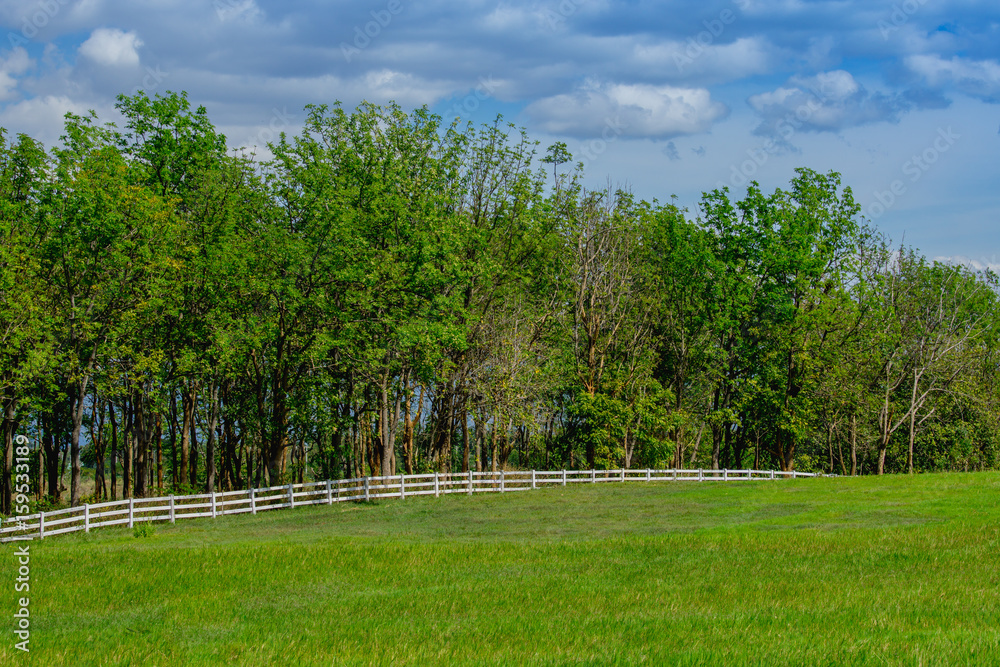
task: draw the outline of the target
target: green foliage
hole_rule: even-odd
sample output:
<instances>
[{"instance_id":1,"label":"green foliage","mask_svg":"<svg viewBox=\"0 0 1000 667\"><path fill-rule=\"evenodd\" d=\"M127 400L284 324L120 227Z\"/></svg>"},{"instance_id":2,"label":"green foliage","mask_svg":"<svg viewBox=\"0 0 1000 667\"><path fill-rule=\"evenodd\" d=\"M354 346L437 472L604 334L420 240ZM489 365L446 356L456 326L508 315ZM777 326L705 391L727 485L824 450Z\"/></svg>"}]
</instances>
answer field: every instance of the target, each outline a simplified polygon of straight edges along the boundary
<instances>
[{"instance_id":1,"label":"green foliage","mask_svg":"<svg viewBox=\"0 0 1000 667\"><path fill-rule=\"evenodd\" d=\"M277 138L267 163L227 150L225 138L185 94L119 96L122 127L102 123L95 113L66 116L63 146L49 151L28 137L0 138L0 387L7 443L22 425L43 445L46 494L58 497L67 455L71 503L81 502L81 463L95 466L95 499L109 497L111 476L125 481L134 495L192 491L396 472L496 469L513 466L793 468L842 472L981 470L998 466L1000 421L1000 324L997 276L930 261L911 248L895 249L859 216L859 206L838 175L799 168L788 186L767 194L754 182L739 196L724 189L705 193L697 213L638 199L624 188L585 189L582 170L559 172L573 157L560 141L539 155L537 141L500 118L484 127L446 125L426 108L406 112L397 105L309 106L302 132ZM6 511L12 491L8 469L0 493Z\"/></svg>"}]
</instances>

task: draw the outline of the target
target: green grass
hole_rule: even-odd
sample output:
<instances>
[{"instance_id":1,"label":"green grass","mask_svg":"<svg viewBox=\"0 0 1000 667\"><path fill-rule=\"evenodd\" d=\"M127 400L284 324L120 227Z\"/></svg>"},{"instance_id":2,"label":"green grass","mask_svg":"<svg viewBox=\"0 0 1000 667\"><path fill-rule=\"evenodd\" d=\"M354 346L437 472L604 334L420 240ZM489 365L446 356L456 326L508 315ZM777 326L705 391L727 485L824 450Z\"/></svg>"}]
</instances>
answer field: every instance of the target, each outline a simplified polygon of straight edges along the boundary
<instances>
[{"instance_id":1,"label":"green grass","mask_svg":"<svg viewBox=\"0 0 1000 667\"><path fill-rule=\"evenodd\" d=\"M137 537L127 529L109 529L31 543L32 652L26 657L13 649L14 638L5 629L0 664L76 665L357 664L879 664L1000 664L1000 474L954 475L729 483L610 483L505 494L395 500L156 525L153 535ZM14 607L12 547L2 547L2 615L10 620Z\"/></svg>"}]
</instances>

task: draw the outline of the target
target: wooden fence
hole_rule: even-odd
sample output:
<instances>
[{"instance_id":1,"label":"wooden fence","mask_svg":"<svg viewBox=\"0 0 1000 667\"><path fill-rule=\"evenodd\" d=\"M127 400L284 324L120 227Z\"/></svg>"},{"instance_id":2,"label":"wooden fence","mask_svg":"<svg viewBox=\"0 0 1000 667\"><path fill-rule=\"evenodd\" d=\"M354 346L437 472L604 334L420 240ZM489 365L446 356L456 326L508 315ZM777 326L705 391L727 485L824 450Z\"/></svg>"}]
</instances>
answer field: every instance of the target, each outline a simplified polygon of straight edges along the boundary
<instances>
[{"instance_id":1,"label":"wooden fence","mask_svg":"<svg viewBox=\"0 0 1000 667\"><path fill-rule=\"evenodd\" d=\"M738 481L823 476L813 473L747 470L646 470L615 470L503 471L496 472L434 473L333 480L208 494L137 498L98 503L4 519L0 524L0 542L27 540L115 525L126 525L130 528L141 522L167 521L173 523L180 519L207 518L300 506L412 496L533 490L545 485L566 485L572 483L679 481Z\"/></svg>"}]
</instances>

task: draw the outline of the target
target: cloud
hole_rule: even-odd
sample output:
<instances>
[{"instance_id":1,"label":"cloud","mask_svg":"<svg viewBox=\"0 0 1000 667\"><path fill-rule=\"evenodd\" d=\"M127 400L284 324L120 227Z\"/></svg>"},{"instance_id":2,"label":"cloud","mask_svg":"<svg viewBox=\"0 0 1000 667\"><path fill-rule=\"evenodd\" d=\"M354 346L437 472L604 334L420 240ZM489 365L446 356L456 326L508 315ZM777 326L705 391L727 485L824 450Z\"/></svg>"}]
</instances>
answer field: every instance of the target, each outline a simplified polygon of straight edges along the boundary
<instances>
[{"instance_id":1,"label":"cloud","mask_svg":"<svg viewBox=\"0 0 1000 667\"><path fill-rule=\"evenodd\" d=\"M33 62L24 47L15 47L6 57L0 58L0 101L7 101L16 97L16 91L19 81L16 77L23 74L32 66Z\"/></svg>"},{"instance_id":2,"label":"cloud","mask_svg":"<svg viewBox=\"0 0 1000 667\"><path fill-rule=\"evenodd\" d=\"M91 36L79 46L79 54L99 64L113 67L120 66L135 66L139 64L139 57L137 49L143 45L143 41L133 32L127 32L118 29L98 28L92 32Z\"/></svg>"},{"instance_id":3,"label":"cloud","mask_svg":"<svg viewBox=\"0 0 1000 667\"><path fill-rule=\"evenodd\" d=\"M959 266L968 267L976 271L984 271L988 270L993 272L1000 273L1000 259L996 256L988 257L983 257L976 259L961 255L953 255L951 256L935 256L932 260L944 263Z\"/></svg>"},{"instance_id":4,"label":"cloud","mask_svg":"<svg viewBox=\"0 0 1000 667\"><path fill-rule=\"evenodd\" d=\"M727 115L729 109L721 103L713 101L707 88L693 89L643 84L620 84L589 81L574 92L543 98L531 103L524 111L541 129L552 134L582 138L598 136L610 128L615 135L623 137L661 139L707 131L713 123Z\"/></svg>"},{"instance_id":5,"label":"cloud","mask_svg":"<svg viewBox=\"0 0 1000 667\"><path fill-rule=\"evenodd\" d=\"M847 128L882 122L895 123L911 104L901 95L867 91L848 71L836 70L809 77L794 77L784 86L772 91L751 96L747 103L763 118L753 133L762 136L777 136L786 141L796 131L835 133Z\"/></svg>"},{"instance_id":6,"label":"cloud","mask_svg":"<svg viewBox=\"0 0 1000 667\"><path fill-rule=\"evenodd\" d=\"M84 115L96 106L76 102L65 96L48 95L41 97L37 97L6 105L0 112L0 126L11 129L17 133L23 133L50 146L55 145L63 129L64 117L67 112ZM102 119L107 119L114 109L98 108L99 113L103 112Z\"/></svg>"},{"instance_id":7,"label":"cloud","mask_svg":"<svg viewBox=\"0 0 1000 667\"><path fill-rule=\"evenodd\" d=\"M761 36L739 38L730 43L702 45L690 39L686 42L669 41L651 45L636 45L632 55L635 62L641 67L654 67L663 77L710 79L720 81L738 80L748 76L767 73L777 59L774 48Z\"/></svg>"},{"instance_id":8,"label":"cloud","mask_svg":"<svg viewBox=\"0 0 1000 667\"><path fill-rule=\"evenodd\" d=\"M252 22L262 19L264 15L261 9L256 5L255 0L215 0L213 4L219 20L224 22L235 21Z\"/></svg>"},{"instance_id":9,"label":"cloud","mask_svg":"<svg viewBox=\"0 0 1000 667\"><path fill-rule=\"evenodd\" d=\"M675 143L673 141L669 141L662 152L667 156L670 161L676 161L681 159L680 155Z\"/></svg>"},{"instance_id":10,"label":"cloud","mask_svg":"<svg viewBox=\"0 0 1000 667\"><path fill-rule=\"evenodd\" d=\"M990 103L1000 103L1000 64L995 60L972 60L956 56L946 60L937 55L914 55L906 58L905 65L934 88L951 88Z\"/></svg>"}]
</instances>

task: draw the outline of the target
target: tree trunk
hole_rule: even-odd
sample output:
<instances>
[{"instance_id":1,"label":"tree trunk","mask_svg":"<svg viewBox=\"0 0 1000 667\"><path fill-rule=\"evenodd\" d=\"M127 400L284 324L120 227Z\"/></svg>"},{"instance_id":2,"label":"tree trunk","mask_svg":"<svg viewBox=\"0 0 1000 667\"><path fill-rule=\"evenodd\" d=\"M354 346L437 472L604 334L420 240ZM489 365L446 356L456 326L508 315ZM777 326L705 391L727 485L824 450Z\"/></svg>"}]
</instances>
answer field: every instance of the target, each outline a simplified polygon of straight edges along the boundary
<instances>
[{"instance_id":1,"label":"tree trunk","mask_svg":"<svg viewBox=\"0 0 1000 667\"><path fill-rule=\"evenodd\" d=\"M164 476L163 463L162 440L162 416L159 414L156 415L155 439L156 443L156 465L157 485L158 493L162 496L164 489Z\"/></svg>"},{"instance_id":2,"label":"tree trunk","mask_svg":"<svg viewBox=\"0 0 1000 667\"><path fill-rule=\"evenodd\" d=\"M491 471L495 474L497 471L497 452L499 429L498 427L499 423L499 418L498 416L494 418L493 428L491 436Z\"/></svg>"},{"instance_id":3,"label":"tree trunk","mask_svg":"<svg viewBox=\"0 0 1000 667\"><path fill-rule=\"evenodd\" d=\"M175 470L174 479L175 490L179 490L181 485L186 485L189 476L190 434L194 432L194 408L197 398L197 392L191 384L186 389L182 394L182 410L180 463L179 470Z\"/></svg>"},{"instance_id":4,"label":"tree trunk","mask_svg":"<svg viewBox=\"0 0 1000 667\"><path fill-rule=\"evenodd\" d=\"M404 432L403 436L404 464L406 474L413 474L413 450L414 424L412 418L410 397L407 397L404 405Z\"/></svg>"},{"instance_id":5,"label":"tree trunk","mask_svg":"<svg viewBox=\"0 0 1000 667\"><path fill-rule=\"evenodd\" d=\"M283 387L276 387L273 398L273 405L270 423L270 440L267 452L266 470L269 484L276 486L282 483L284 466L287 449L287 419L288 415Z\"/></svg>"},{"instance_id":6,"label":"tree trunk","mask_svg":"<svg viewBox=\"0 0 1000 667\"><path fill-rule=\"evenodd\" d=\"M699 428L698 434L695 441L693 448L691 457L689 463L693 465L696 461L697 455L699 450L700 444L703 434L705 424L706 423L702 422Z\"/></svg>"},{"instance_id":7,"label":"tree trunk","mask_svg":"<svg viewBox=\"0 0 1000 667\"><path fill-rule=\"evenodd\" d=\"M834 475L834 464L833 434L835 426L835 423L827 423L827 444L829 459L829 473Z\"/></svg>"},{"instance_id":8,"label":"tree trunk","mask_svg":"<svg viewBox=\"0 0 1000 667\"><path fill-rule=\"evenodd\" d=\"M720 454L722 438L721 426L716 424L712 424L712 436L713 440L712 459L712 469L720 469Z\"/></svg>"},{"instance_id":9,"label":"tree trunk","mask_svg":"<svg viewBox=\"0 0 1000 667\"><path fill-rule=\"evenodd\" d=\"M95 457L94 502L101 502L104 489L104 456L105 446L103 433L104 419L104 402L100 400L95 389L92 401L92 415L89 427L91 443L94 448Z\"/></svg>"},{"instance_id":10,"label":"tree trunk","mask_svg":"<svg viewBox=\"0 0 1000 667\"><path fill-rule=\"evenodd\" d=\"M133 435L136 443L133 473L134 483L133 497L141 498L146 496L148 456L147 418L145 410L145 400L141 393L137 392L132 402L133 412Z\"/></svg>"},{"instance_id":11,"label":"tree trunk","mask_svg":"<svg viewBox=\"0 0 1000 667\"><path fill-rule=\"evenodd\" d=\"M857 451L857 415L852 413L850 423L850 446L851 468L851 476L856 476L858 472Z\"/></svg>"},{"instance_id":12,"label":"tree trunk","mask_svg":"<svg viewBox=\"0 0 1000 667\"><path fill-rule=\"evenodd\" d=\"M75 507L80 504L81 492L81 463L80 456L81 450L80 441L85 405L86 392L89 378L85 377L78 382L76 389L72 407L71 459L71 506Z\"/></svg>"},{"instance_id":13,"label":"tree trunk","mask_svg":"<svg viewBox=\"0 0 1000 667\"><path fill-rule=\"evenodd\" d=\"M462 423L463 449L463 463L462 472L469 472L470 468L470 447L468 423L468 419L467 400L463 401L463 406L461 414Z\"/></svg>"},{"instance_id":14,"label":"tree trunk","mask_svg":"<svg viewBox=\"0 0 1000 667\"><path fill-rule=\"evenodd\" d=\"M208 493L215 491L216 475L215 450L216 430L218 422L219 408L219 391L218 384L214 382L210 385L209 398L209 422L207 428L206 457L206 480L205 491Z\"/></svg>"},{"instance_id":15,"label":"tree trunk","mask_svg":"<svg viewBox=\"0 0 1000 667\"><path fill-rule=\"evenodd\" d=\"M197 426L197 407L196 404L192 410L192 416L190 426L190 468L189 472L190 476L189 483L193 492L197 487L198 461Z\"/></svg>"},{"instance_id":16,"label":"tree trunk","mask_svg":"<svg viewBox=\"0 0 1000 667\"><path fill-rule=\"evenodd\" d=\"M227 407L222 420L223 439L222 443L223 453L223 484L226 491L242 488L240 457L235 436L231 417L228 410L229 402L229 387L227 381L222 390L222 399ZM220 413L223 412L220 405Z\"/></svg>"},{"instance_id":17,"label":"tree trunk","mask_svg":"<svg viewBox=\"0 0 1000 667\"><path fill-rule=\"evenodd\" d=\"M13 500L13 483L14 449L13 444L15 427L15 406L13 400L6 400L4 408L3 441L4 440L2 491L2 513L9 516L12 512Z\"/></svg>"},{"instance_id":18,"label":"tree trunk","mask_svg":"<svg viewBox=\"0 0 1000 667\"><path fill-rule=\"evenodd\" d=\"M123 406L124 431L123 438L123 463L122 486L122 494L123 498L132 498L132 464L133 458L132 435L133 430L132 415L127 397Z\"/></svg>"},{"instance_id":19,"label":"tree trunk","mask_svg":"<svg viewBox=\"0 0 1000 667\"><path fill-rule=\"evenodd\" d=\"M444 427L443 440L438 468L441 471L451 472L452 439L453 429L454 431L455 407L454 392L450 389L447 404L447 411L443 423Z\"/></svg>"},{"instance_id":20,"label":"tree trunk","mask_svg":"<svg viewBox=\"0 0 1000 667\"><path fill-rule=\"evenodd\" d=\"M380 469L382 475L391 475L393 471L390 466L391 464L391 444L389 441L388 427L389 417L388 395L387 380L383 377L379 389L378 412L378 426Z\"/></svg>"},{"instance_id":21,"label":"tree trunk","mask_svg":"<svg viewBox=\"0 0 1000 667\"><path fill-rule=\"evenodd\" d=\"M109 401L108 405L112 431L111 452L111 476L110 495L112 501L117 500L117 464L118 442L118 428L114 405Z\"/></svg>"},{"instance_id":22,"label":"tree trunk","mask_svg":"<svg viewBox=\"0 0 1000 667\"><path fill-rule=\"evenodd\" d=\"M475 466L476 472L485 472L483 451L484 452L485 429L482 420L476 420L474 425L475 437L474 435L475 451Z\"/></svg>"},{"instance_id":23,"label":"tree trunk","mask_svg":"<svg viewBox=\"0 0 1000 667\"><path fill-rule=\"evenodd\" d=\"M883 475L885 470L885 463L888 441L891 434L885 434L884 439L880 440L878 454L878 462L877 475Z\"/></svg>"},{"instance_id":24,"label":"tree trunk","mask_svg":"<svg viewBox=\"0 0 1000 667\"><path fill-rule=\"evenodd\" d=\"M917 408L916 404L917 400L917 392L920 375L915 372L912 390L910 411L909 437L907 462L908 474L912 475L914 471L913 461L914 459L914 448L916 421L916 416Z\"/></svg>"}]
</instances>

